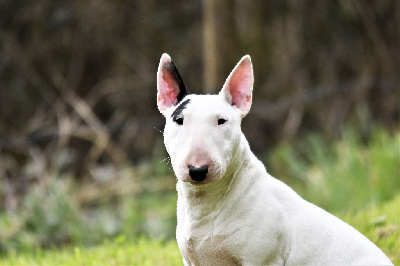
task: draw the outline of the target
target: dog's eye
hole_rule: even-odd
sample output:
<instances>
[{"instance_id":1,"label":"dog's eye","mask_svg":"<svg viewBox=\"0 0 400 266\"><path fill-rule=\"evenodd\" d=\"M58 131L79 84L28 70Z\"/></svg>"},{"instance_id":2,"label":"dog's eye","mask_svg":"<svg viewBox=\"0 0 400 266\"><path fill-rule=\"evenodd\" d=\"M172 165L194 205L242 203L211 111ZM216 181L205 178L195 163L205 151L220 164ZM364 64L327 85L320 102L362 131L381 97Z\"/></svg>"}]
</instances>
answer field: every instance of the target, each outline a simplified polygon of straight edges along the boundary
<instances>
[{"instance_id":1,"label":"dog's eye","mask_svg":"<svg viewBox=\"0 0 400 266\"><path fill-rule=\"evenodd\" d=\"M224 124L227 120L223 119L218 119L218 125L220 125Z\"/></svg>"},{"instance_id":2,"label":"dog's eye","mask_svg":"<svg viewBox=\"0 0 400 266\"><path fill-rule=\"evenodd\" d=\"M183 118L178 118L173 121L179 125L183 125L183 120L184 122Z\"/></svg>"}]
</instances>

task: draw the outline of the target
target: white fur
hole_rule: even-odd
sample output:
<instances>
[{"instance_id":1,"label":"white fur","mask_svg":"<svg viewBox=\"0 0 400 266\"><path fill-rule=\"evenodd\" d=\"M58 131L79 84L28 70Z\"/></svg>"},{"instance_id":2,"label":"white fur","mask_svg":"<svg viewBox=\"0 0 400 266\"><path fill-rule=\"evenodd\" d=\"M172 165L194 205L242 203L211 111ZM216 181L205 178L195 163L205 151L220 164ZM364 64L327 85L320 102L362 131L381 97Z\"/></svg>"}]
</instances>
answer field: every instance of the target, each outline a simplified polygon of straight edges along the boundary
<instances>
[{"instance_id":1,"label":"white fur","mask_svg":"<svg viewBox=\"0 0 400 266\"><path fill-rule=\"evenodd\" d=\"M178 197L177 214L178 222L176 236L185 265L392 265L390 261L379 248L352 227L325 211L303 199L285 184L269 175L262 164L251 151L240 127L243 111L229 103L224 88L219 95L189 95L183 98L192 100L183 111L184 123L178 126L170 117L176 106L172 105L163 111L166 118L164 137L165 146L170 156L173 168L178 180L177 185ZM191 181L188 171L188 165L200 166L209 164L209 171L205 180L199 183ZM220 117L228 121L220 126L217 122Z\"/></svg>"}]
</instances>

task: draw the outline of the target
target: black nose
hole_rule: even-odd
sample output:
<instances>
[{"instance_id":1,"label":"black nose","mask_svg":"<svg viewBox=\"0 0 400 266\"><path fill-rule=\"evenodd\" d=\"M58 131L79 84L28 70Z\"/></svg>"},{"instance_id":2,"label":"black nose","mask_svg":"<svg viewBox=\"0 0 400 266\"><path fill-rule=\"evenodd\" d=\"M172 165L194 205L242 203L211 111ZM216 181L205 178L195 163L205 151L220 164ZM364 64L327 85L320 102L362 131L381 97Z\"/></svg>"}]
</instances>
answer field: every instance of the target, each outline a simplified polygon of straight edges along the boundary
<instances>
[{"instance_id":1,"label":"black nose","mask_svg":"<svg viewBox=\"0 0 400 266\"><path fill-rule=\"evenodd\" d=\"M198 168L191 165L188 165L189 170L189 174L192 180L198 182L204 181L207 175L208 171L208 166L206 165L199 167Z\"/></svg>"}]
</instances>

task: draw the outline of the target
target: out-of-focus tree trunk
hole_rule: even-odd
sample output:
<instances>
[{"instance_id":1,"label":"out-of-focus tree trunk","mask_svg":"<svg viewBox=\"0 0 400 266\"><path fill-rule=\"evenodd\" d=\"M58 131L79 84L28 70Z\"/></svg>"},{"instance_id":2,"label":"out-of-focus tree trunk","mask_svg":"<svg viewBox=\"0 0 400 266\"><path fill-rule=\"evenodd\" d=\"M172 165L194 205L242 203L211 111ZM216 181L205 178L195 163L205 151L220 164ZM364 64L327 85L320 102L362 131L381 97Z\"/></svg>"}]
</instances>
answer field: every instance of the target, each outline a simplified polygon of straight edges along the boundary
<instances>
[{"instance_id":1,"label":"out-of-focus tree trunk","mask_svg":"<svg viewBox=\"0 0 400 266\"><path fill-rule=\"evenodd\" d=\"M204 87L203 92L208 94L215 93L221 88L229 70L228 68L232 68L236 60L233 56L234 52L232 48L234 41L234 25L232 7L233 1L225 0L204 0L203 3L203 85Z\"/></svg>"}]
</instances>

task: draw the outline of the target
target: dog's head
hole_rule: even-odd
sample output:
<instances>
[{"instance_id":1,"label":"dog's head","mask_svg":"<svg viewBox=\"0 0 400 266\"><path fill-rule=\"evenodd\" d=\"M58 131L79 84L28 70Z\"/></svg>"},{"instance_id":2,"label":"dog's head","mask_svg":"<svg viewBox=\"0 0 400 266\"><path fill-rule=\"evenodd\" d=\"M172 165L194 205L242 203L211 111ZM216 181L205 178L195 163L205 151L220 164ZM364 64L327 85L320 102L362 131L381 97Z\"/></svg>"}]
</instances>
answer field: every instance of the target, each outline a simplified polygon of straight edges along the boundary
<instances>
[{"instance_id":1,"label":"dog's head","mask_svg":"<svg viewBox=\"0 0 400 266\"><path fill-rule=\"evenodd\" d=\"M242 135L240 127L241 119L249 112L252 101L252 93L254 78L250 56L246 55L239 62L230 74L218 95L199 95L189 94L178 71L167 54L163 54L159 64L157 76L157 103L159 111L166 117L166 125L164 131L164 142L170 157L174 172L179 180L197 185L209 183L221 179L229 170L229 166L239 147Z\"/></svg>"}]
</instances>

